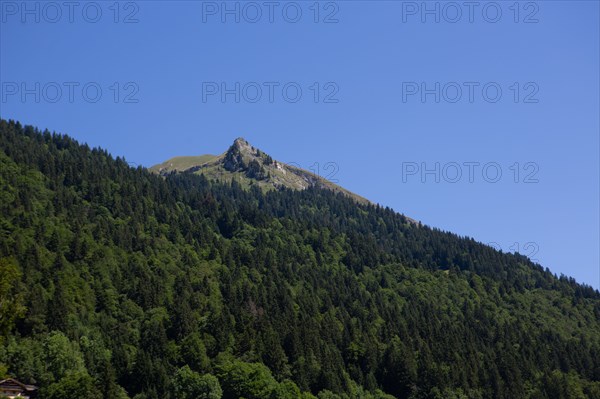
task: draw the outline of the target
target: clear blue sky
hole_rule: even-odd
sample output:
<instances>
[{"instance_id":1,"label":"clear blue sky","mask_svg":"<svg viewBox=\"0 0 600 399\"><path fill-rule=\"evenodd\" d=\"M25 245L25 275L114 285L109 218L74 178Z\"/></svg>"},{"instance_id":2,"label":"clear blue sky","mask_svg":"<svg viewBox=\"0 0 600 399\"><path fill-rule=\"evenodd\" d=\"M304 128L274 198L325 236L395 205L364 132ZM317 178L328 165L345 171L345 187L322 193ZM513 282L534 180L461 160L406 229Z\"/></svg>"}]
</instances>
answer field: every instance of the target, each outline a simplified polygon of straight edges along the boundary
<instances>
[{"instance_id":1,"label":"clear blue sky","mask_svg":"<svg viewBox=\"0 0 600 399\"><path fill-rule=\"evenodd\" d=\"M62 132L148 167L173 156L223 152L238 135L280 160L308 168L313 165L332 162L339 168L334 178L349 189L430 225L492 243L507 251L517 249L538 259L543 266L599 288L599 131L599 6L597 1L572 1L506 2L479 2L472 10L463 2L426 2L430 15L420 2L368 1L314 2L243 3L227 2L228 14L220 2L166 2L158 1L77 3L70 8L61 2L0 2L1 116ZM239 103L231 93L221 99L221 84L232 90L240 83ZM422 168L434 169L439 162L439 183L434 174L421 175ZM503 174L499 181L492 184L498 167ZM293 103L297 88L302 89L302 98ZM423 82L430 93L421 98ZM99 87L103 97L93 102ZM498 87L503 95L495 102ZM457 178L457 164L463 176ZM474 172L470 182L469 164Z\"/></svg>"}]
</instances>

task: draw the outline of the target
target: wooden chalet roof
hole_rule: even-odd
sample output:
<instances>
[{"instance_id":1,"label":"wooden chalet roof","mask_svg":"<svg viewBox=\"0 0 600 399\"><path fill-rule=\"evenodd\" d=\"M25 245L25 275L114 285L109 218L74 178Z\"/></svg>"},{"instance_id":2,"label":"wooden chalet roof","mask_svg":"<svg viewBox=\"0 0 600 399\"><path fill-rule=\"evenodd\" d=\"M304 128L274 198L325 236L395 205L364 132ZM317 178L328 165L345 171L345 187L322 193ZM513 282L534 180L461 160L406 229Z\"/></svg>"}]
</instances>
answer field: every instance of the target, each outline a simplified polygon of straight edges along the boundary
<instances>
[{"instance_id":1,"label":"wooden chalet roof","mask_svg":"<svg viewBox=\"0 0 600 399\"><path fill-rule=\"evenodd\" d=\"M19 391L32 392L37 391L38 387L31 385L25 384L15 379L11 378L6 378L8 379L0 380L0 389L7 390L7 389Z\"/></svg>"}]
</instances>

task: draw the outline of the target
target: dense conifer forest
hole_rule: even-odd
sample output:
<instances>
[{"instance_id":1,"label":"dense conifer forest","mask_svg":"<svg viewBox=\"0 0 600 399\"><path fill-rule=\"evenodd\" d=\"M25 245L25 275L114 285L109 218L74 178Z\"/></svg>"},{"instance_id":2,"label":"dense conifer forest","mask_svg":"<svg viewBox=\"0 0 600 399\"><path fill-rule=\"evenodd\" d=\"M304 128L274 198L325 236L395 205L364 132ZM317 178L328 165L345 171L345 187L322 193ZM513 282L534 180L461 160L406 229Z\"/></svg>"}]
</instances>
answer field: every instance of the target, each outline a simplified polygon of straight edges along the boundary
<instances>
[{"instance_id":1,"label":"dense conifer forest","mask_svg":"<svg viewBox=\"0 0 600 399\"><path fill-rule=\"evenodd\" d=\"M347 196L323 189L261 191L258 187L243 188L235 181L226 184L185 172L162 177L65 136L0 119L0 373L40 387L40 399L202 399L246 399L537 398L600 398L600 293L567 277L556 275L520 255L503 253L471 239L418 224L384 206L357 203Z\"/></svg>"}]
</instances>

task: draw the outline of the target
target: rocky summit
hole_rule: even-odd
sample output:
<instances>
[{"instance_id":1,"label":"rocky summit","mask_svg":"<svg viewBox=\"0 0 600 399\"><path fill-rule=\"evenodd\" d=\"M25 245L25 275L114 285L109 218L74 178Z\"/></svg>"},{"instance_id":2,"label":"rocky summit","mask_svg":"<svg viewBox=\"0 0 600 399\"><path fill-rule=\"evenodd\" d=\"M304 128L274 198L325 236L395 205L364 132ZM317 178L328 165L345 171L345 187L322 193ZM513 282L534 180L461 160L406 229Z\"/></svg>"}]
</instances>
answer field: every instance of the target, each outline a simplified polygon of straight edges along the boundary
<instances>
[{"instance_id":1,"label":"rocky summit","mask_svg":"<svg viewBox=\"0 0 600 399\"><path fill-rule=\"evenodd\" d=\"M296 190L303 190L310 187L320 187L344 194L360 203L368 203L368 200L337 185L323 177L301 168L275 160L269 155L249 143L246 139L239 136L225 152L220 155L178 156L149 168L154 172L164 176L176 173L191 173L202 174L210 179L229 182L235 179L244 187L255 185L266 191L285 187Z\"/></svg>"}]
</instances>

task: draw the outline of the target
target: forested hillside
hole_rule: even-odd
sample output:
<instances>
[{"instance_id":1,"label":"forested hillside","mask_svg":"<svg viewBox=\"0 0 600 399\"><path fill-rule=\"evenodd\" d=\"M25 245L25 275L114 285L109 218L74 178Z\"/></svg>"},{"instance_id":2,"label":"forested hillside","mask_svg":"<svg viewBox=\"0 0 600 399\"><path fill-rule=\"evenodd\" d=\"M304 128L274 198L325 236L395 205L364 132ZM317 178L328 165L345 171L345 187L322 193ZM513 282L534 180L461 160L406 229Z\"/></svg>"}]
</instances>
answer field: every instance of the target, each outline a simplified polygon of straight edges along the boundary
<instances>
[{"instance_id":1,"label":"forested hillside","mask_svg":"<svg viewBox=\"0 0 600 399\"><path fill-rule=\"evenodd\" d=\"M40 387L40 398L230 399L487 398L600 398L600 293L567 277L557 277L520 255L502 253L470 239L409 222L405 217L385 207L357 203L347 195L313 187L302 191L286 189L265 191L212 181L201 175L182 173L162 177L69 138L0 119L0 373Z\"/></svg>"}]
</instances>

